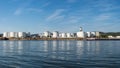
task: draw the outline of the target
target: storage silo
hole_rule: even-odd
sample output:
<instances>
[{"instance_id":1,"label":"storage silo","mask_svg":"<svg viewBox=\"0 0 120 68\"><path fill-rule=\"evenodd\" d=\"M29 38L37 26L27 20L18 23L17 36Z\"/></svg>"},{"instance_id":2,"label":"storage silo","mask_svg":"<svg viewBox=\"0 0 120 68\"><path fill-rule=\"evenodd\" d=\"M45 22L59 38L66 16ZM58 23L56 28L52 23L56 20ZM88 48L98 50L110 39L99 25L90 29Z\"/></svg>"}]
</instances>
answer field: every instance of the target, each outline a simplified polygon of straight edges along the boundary
<instances>
[{"instance_id":1,"label":"storage silo","mask_svg":"<svg viewBox=\"0 0 120 68\"><path fill-rule=\"evenodd\" d=\"M3 37L4 37L8 38L9 36L9 32L5 32L3 33Z\"/></svg>"},{"instance_id":2,"label":"storage silo","mask_svg":"<svg viewBox=\"0 0 120 68\"><path fill-rule=\"evenodd\" d=\"M18 38L18 32L15 32L15 38Z\"/></svg>"},{"instance_id":3,"label":"storage silo","mask_svg":"<svg viewBox=\"0 0 120 68\"><path fill-rule=\"evenodd\" d=\"M81 26L80 28L80 30L81 31L77 32L77 37L80 38L85 38L85 31L84 33Z\"/></svg>"},{"instance_id":4,"label":"storage silo","mask_svg":"<svg viewBox=\"0 0 120 68\"><path fill-rule=\"evenodd\" d=\"M92 33L91 31L91 36L94 37L96 36L96 32L94 30Z\"/></svg>"},{"instance_id":5,"label":"storage silo","mask_svg":"<svg viewBox=\"0 0 120 68\"><path fill-rule=\"evenodd\" d=\"M61 38L66 38L66 33L61 33Z\"/></svg>"},{"instance_id":6,"label":"storage silo","mask_svg":"<svg viewBox=\"0 0 120 68\"><path fill-rule=\"evenodd\" d=\"M57 31L53 32L52 38L53 37L54 38L58 38L59 37L59 33L60 32Z\"/></svg>"},{"instance_id":7,"label":"storage silo","mask_svg":"<svg viewBox=\"0 0 120 68\"><path fill-rule=\"evenodd\" d=\"M15 37L16 36L16 32L9 32L9 37Z\"/></svg>"},{"instance_id":8,"label":"storage silo","mask_svg":"<svg viewBox=\"0 0 120 68\"><path fill-rule=\"evenodd\" d=\"M26 37L26 33L24 32L18 32L18 36L19 38L23 38Z\"/></svg>"},{"instance_id":9,"label":"storage silo","mask_svg":"<svg viewBox=\"0 0 120 68\"><path fill-rule=\"evenodd\" d=\"M96 37L100 37L100 32L96 31Z\"/></svg>"},{"instance_id":10,"label":"storage silo","mask_svg":"<svg viewBox=\"0 0 120 68\"><path fill-rule=\"evenodd\" d=\"M87 36L87 37L91 37L91 32L86 32Z\"/></svg>"},{"instance_id":11,"label":"storage silo","mask_svg":"<svg viewBox=\"0 0 120 68\"><path fill-rule=\"evenodd\" d=\"M48 31L44 32L44 34L45 37L50 37L51 35L52 34Z\"/></svg>"},{"instance_id":12,"label":"storage silo","mask_svg":"<svg viewBox=\"0 0 120 68\"><path fill-rule=\"evenodd\" d=\"M81 32L77 32L77 37L80 38L85 38L85 34L82 30Z\"/></svg>"},{"instance_id":13,"label":"storage silo","mask_svg":"<svg viewBox=\"0 0 120 68\"><path fill-rule=\"evenodd\" d=\"M59 38L63 37L62 36L61 32L60 34L59 32Z\"/></svg>"},{"instance_id":14,"label":"storage silo","mask_svg":"<svg viewBox=\"0 0 120 68\"><path fill-rule=\"evenodd\" d=\"M67 37L67 38L71 38L71 33L66 33Z\"/></svg>"},{"instance_id":15,"label":"storage silo","mask_svg":"<svg viewBox=\"0 0 120 68\"><path fill-rule=\"evenodd\" d=\"M71 33L71 37L74 38L75 37L74 33Z\"/></svg>"}]
</instances>

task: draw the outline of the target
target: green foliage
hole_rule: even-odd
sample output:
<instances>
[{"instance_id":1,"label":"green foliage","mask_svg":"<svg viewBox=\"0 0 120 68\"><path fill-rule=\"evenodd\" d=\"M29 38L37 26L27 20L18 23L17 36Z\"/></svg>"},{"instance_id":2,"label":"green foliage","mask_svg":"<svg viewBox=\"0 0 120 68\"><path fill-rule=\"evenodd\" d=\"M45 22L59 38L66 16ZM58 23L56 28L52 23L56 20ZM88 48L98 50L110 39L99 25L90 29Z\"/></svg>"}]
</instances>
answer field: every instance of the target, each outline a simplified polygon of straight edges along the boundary
<instances>
[{"instance_id":1,"label":"green foliage","mask_svg":"<svg viewBox=\"0 0 120 68\"><path fill-rule=\"evenodd\" d=\"M100 34L102 38L107 38L109 36L120 36L120 32L105 32L107 33L101 32Z\"/></svg>"}]
</instances>

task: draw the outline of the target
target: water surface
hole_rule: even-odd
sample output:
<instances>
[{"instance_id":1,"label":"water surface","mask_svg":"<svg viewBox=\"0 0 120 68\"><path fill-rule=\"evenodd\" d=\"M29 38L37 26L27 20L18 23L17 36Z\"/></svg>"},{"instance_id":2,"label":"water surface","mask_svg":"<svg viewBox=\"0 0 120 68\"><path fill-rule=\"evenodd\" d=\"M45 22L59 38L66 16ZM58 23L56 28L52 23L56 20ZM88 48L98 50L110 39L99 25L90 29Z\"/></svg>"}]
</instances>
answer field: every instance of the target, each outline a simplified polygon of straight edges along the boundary
<instances>
[{"instance_id":1,"label":"water surface","mask_svg":"<svg viewBox=\"0 0 120 68\"><path fill-rule=\"evenodd\" d=\"M120 41L115 41L111 40L109 41L0 41L0 67L5 68L120 68Z\"/></svg>"}]
</instances>

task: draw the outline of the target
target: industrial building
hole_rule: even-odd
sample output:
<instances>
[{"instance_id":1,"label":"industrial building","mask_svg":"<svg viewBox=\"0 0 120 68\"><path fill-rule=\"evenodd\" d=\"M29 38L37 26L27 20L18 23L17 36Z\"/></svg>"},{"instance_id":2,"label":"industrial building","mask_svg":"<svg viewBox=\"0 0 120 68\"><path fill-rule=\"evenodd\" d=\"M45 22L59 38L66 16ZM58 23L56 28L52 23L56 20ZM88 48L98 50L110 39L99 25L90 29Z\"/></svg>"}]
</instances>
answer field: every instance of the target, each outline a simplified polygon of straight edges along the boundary
<instances>
[{"instance_id":1,"label":"industrial building","mask_svg":"<svg viewBox=\"0 0 120 68\"><path fill-rule=\"evenodd\" d=\"M24 32L4 32L3 35L3 37L10 38L23 38L29 36L30 36L30 35L29 31L28 33Z\"/></svg>"},{"instance_id":2,"label":"industrial building","mask_svg":"<svg viewBox=\"0 0 120 68\"><path fill-rule=\"evenodd\" d=\"M91 37L91 32L86 32L86 36L89 37Z\"/></svg>"},{"instance_id":3,"label":"industrial building","mask_svg":"<svg viewBox=\"0 0 120 68\"><path fill-rule=\"evenodd\" d=\"M61 33L61 38L67 38L67 37L66 33Z\"/></svg>"},{"instance_id":4,"label":"industrial building","mask_svg":"<svg viewBox=\"0 0 120 68\"><path fill-rule=\"evenodd\" d=\"M85 32L83 32L82 27L80 27L80 31L78 32L77 33L77 38L85 38Z\"/></svg>"},{"instance_id":5,"label":"industrial building","mask_svg":"<svg viewBox=\"0 0 120 68\"><path fill-rule=\"evenodd\" d=\"M43 33L43 36L46 37L50 37L51 36L51 32L47 31Z\"/></svg>"},{"instance_id":6,"label":"industrial building","mask_svg":"<svg viewBox=\"0 0 120 68\"><path fill-rule=\"evenodd\" d=\"M59 37L59 33L60 32L56 31L52 33L52 38L58 38Z\"/></svg>"},{"instance_id":7,"label":"industrial building","mask_svg":"<svg viewBox=\"0 0 120 68\"><path fill-rule=\"evenodd\" d=\"M85 32L83 31L82 27L80 27L80 31L75 33L64 33L63 31L61 34L60 32L56 31L53 32L52 33L50 31L46 31L42 33L34 34L37 35L36 37L39 37L39 38L95 38L96 37L98 38L100 36L100 32L97 31L92 31L92 32ZM33 37L33 35L30 34L30 32L5 32L3 33L3 37L6 37L6 38L25 38L26 37L28 38L28 37ZM34 37L35 37L35 36Z\"/></svg>"}]
</instances>

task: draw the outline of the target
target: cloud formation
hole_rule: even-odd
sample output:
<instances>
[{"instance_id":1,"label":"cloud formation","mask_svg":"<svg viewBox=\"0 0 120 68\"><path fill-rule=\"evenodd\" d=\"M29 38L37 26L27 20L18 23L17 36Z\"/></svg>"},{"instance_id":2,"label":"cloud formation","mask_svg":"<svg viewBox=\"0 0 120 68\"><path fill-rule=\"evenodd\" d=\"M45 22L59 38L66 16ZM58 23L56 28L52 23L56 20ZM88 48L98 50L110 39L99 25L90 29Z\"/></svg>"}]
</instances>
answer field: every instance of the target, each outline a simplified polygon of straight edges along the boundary
<instances>
[{"instance_id":1,"label":"cloud formation","mask_svg":"<svg viewBox=\"0 0 120 68\"><path fill-rule=\"evenodd\" d=\"M50 16L48 16L46 20L49 21L53 20L60 19L64 17L65 16L60 14L62 14L62 12L66 11L63 9L59 9L55 10Z\"/></svg>"},{"instance_id":2,"label":"cloud formation","mask_svg":"<svg viewBox=\"0 0 120 68\"><path fill-rule=\"evenodd\" d=\"M11 22L15 23L17 22L17 24L15 24L14 25L20 27L17 25L18 23L19 21L19 25L21 24L25 24L27 27L28 23L30 27L30 30L43 31L48 29L49 30L53 30L66 31L77 32L75 31L79 29L80 25L81 26L87 29L85 30L87 31L98 30L105 31L102 29L98 29L102 27L107 27L107 28L106 31L113 28L118 28L119 25L120 19L120 1L118 0L9 0L9 3L6 4L6 0L4 1L5 0L1 1L0 2L4 4L0 4L4 9L0 11L1 15L1 19L3 16L4 18L9 17L6 19L10 19L10 21L7 20L6 22ZM20 26L23 26L23 30L27 28L22 25ZM113 26L114 23L114 27L108 27L109 26ZM37 26L37 28L35 27L33 27L33 25ZM119 29L117 29L117 31L120 31ZM29 24L30 22L31 24L31 25ZM10 26L14 27L13 26L13 25ZM16 17L17 16L19 17ZM64 29L61 29L62 28ZM70 29L71 28L73 29ZM39 29L41 30L38 30Z\"/></svg>"},{"instance_id":3,"label":"cloud formation","mask_svg":"<svg viewBox=\"0 0 120 68\"><path fill-rule=\"evenodd\" d=\"M23 9L21 8L19 8L15 10L14 15L20 15L23 11Z\"/></svg>"}]
</instances>

